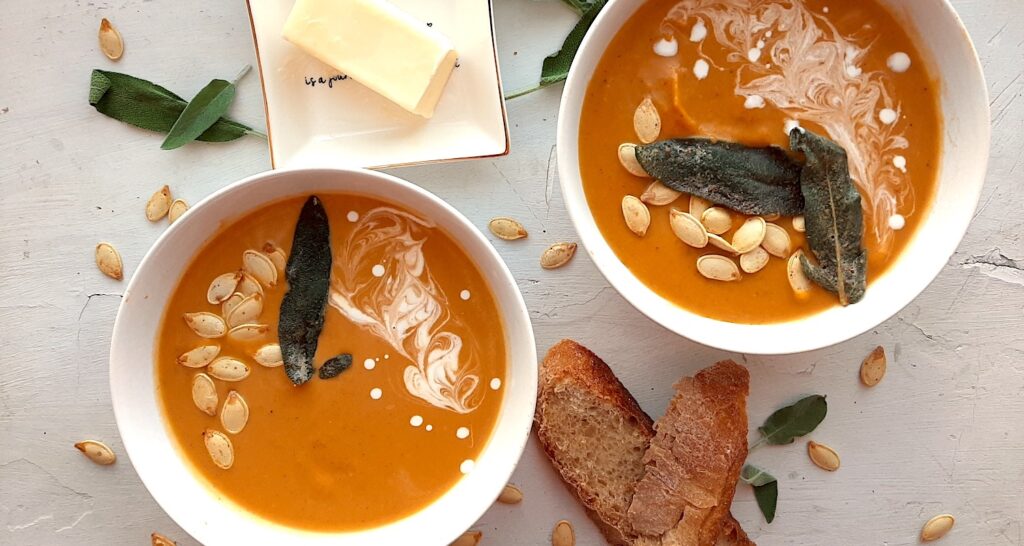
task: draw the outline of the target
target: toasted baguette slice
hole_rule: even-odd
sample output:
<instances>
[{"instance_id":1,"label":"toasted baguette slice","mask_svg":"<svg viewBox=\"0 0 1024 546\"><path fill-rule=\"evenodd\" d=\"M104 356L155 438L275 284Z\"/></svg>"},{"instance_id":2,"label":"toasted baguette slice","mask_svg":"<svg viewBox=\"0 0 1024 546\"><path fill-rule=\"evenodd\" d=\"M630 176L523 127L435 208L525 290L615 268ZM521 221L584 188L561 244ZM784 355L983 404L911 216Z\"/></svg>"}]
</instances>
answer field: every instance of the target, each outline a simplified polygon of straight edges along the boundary
<instances>
[{"instance_id":1,"label":"toasted baguette slice","mask_svg":"<svg viewBox=\"0 0 1024 546\"><path fill-rule=\"evenodd\" d=\"M642 411L636 401L602 360L584 347L570 340L564 340L550 349L540 369L539 393L535 421L539 440L554 467L600 529L610 544L617 546L632 546L635 542L634 533L626 517L635 487L644 473L643 456L655 434L651 418ZM754 546L731 515L723 525L718 546Z\"/></svg>"}]
</instances>

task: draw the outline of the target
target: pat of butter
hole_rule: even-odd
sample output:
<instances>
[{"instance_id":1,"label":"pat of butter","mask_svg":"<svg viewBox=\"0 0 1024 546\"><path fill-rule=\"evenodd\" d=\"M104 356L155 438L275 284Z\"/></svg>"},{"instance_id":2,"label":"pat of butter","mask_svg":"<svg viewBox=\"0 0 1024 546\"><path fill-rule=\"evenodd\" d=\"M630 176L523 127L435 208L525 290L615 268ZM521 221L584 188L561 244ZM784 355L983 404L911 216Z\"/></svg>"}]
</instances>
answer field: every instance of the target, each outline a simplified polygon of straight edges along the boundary
<instances>
[{"instance_id":1,"label":"pat of butter","mask_svg":"<svg viewBox=\"0 0 1024 546\"><path fill-rule=\"evenodd\" d=\"M384 0L296 0L283 31L284 38L310 54L409 111L430 118L456 62L456 53L451 43L445 36Z\"/></svg>"}]
</instances>

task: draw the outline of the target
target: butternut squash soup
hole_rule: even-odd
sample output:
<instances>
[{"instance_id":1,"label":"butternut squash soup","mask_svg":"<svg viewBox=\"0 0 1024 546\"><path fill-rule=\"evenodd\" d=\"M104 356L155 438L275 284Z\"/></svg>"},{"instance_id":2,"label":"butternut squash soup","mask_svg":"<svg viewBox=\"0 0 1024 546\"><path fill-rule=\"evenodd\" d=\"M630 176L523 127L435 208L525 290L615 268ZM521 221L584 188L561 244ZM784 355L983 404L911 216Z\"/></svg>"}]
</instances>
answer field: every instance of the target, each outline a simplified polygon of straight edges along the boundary
<instances>
[{"instance_id":1,"label":"butternut squash soup","mask_svg":"<svg viewBox=\"0 0 1024 546\"><path fill-rule=\"evenodd\" d=\"M224 497L256 515L285 526L320 531L354 530L379 526L415 512L442 495L473 468L496 423L507 370L505 336L495 298L474 262L443 229L405 209L367 196L338 194L296 198L272 203L225 226L195 256L167 304L156 355L157 388L168 426L185 458L205 481Z\"/></svg>"},{"instance_id":2,"label":"butternut squash soup","mask_svg":"<svg viewBox=\"0 0 1024 546\"><path fill-rule=\"evenodd\" d=\"M874 1L842 2L814 0L649 0L628 20L608 46L588 86L580 120L579 155L583 188L597 225L619 259L647 286L676 305L710 318L737 323L768 323L794 320L839 304L855 304L905 247L929 207L938 175L942 131L938 89L912 36L895 17Z\"/></svg>"}]
</instances>

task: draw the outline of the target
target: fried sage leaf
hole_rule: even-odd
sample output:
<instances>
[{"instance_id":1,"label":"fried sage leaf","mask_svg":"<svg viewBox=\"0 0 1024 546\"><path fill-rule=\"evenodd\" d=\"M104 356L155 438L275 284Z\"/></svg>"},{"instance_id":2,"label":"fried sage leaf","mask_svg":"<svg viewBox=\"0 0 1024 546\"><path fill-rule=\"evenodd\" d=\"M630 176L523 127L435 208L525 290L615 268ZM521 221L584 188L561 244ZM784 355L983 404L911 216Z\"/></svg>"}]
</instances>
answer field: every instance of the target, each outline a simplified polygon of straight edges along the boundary
<instances>
[{"instance_id":1,"label":"fried sage leaf","mask_svg":"<svg viewBox=\"0 0 1024 546\"><path fill-rule=\"evenodd\" d=\"M344 353L328 360L319 368L318 373L320 379L330 379L336 377L351 367L353 359L352 354Z\"/></svg>"},{"instance_id":2,"label":"fried sage leaf","mask_svg":"<svg viewBox=\"0 0 1024 546\"><path fill-rule=\"evenodd\" d=\"M314 371L314 357L324 322L324 316L329 290L329 280L332 261L328 218L319 197L310 196L305 203L296 224L291 251L285 271L288 289L281 303L278 328L278 336L286 374L293 384L300 385L311 379Z\"/></svg>"},{"instance_id":3,"label":"fried sage leaf","mask_svg":"<svg viewBox=\"0 0 1024 546\"><path fill-rule=\"evenodd\" d=\"M805 273L813 282L838 295L839 301L844 306L862 300L866 289L867 255L862 243L863 221L861 197L849 175L846 151L830 140L805 130L795 130L790 133L792 150L804 153L806 160L800 175L801 190L805 201L804 222L808 243L818 263L814 264L804 256L801 261Z\"/></svg>"},{"instance_id":4,"label":"fried sage leaf","mask_svg":"<svg viewBox=\"0 0 1024 546\"><path fill-rule=\"evenodd\" d=\"M744 214L753 215L779 214L790 216L803 213L804 202L799 183L800 167L777 147L749 147L741 144L700 138L685 138L658 141L647 145L637 145L636 156L645 172L672 189L700 197Z\"/></svg>"}]
</instances>

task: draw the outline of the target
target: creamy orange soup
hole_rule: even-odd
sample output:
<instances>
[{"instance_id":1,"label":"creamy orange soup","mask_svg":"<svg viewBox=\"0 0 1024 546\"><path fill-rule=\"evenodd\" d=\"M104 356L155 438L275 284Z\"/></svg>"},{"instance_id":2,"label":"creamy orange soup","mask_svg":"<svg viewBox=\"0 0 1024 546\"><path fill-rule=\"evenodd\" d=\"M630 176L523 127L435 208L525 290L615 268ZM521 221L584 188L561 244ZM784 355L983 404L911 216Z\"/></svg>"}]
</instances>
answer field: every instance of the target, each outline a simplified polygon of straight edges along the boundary
<instances>
[{"instance_id":1,"label":"creamy orange soup","mask_svg":"<svg viewBox=\"0 0 1024 546\"><path fill-rule=\"evenodd\" d=\"M651 180L630 175L619 162L617 150L621 143L639 141L633 126L634 110L649 97L663 120L659 139L702 135L756 146L775 145L788 149L788 130L797 124L834 140L848 152L851 175L862 196L869 282L879 277L907 245L927 209L936 183L942 133L937 87L911 35L890 13L871 0L848 2L809 0L649 0L630 18L608 46L588 87L581 116L579 153L584 191L599 229L620 260L646 285L673 303L704 316L737 323L769 323L796 319L838 304L836 296L816 286L809 295L798 297L788 285L785 259L772 258L765 268L736 282L712 281L698 273L695 260L710 250L688 247L673 234L668 220L670 209L689 210L687 195L666 206L650 206L651 226L642 239L626 228L620 203L625 195L640 196ZM794 229L791 217L772 220L789 232L794 248L807 248L802 233ZM733 229L721 235L728 241L744 217L733 213Z\"/></svg>"},{"instance_id":2,"label":"creamy orange soup","mask_svg":"<svg viewBox=\"0 0 1024 546\"><path fill-rule=\"evenodd\" d=\"M253 322L269 326L267 334L239 342L231 334L213 339L200 338L183 320L184 313L203 312L232 316L207 300L209 286L218 275L241 269L243 252L272 242L287 256L304 197L273 203L226 226L195 256L167 304L156 356L157 388L170 431L193 469L219 494L259 516L287 526L322 531L349 530L379 526L419 510L451 488L471 467L493 431L502 398L507 365L504 333L495 298L474 262L444 230L397 206L367 197L352 195L322 195L329 219L333 262L326 318L315 359L317 366L340 353L352 354L352 367L330 379L313 378L302 386L293 386L282 367L261 366L253 355L267 344L276 344L280 302L288 287L282 269L275 287L261 285L263 310ZM249 366L250 374L239 382L213 379L218 397L212 417L201 410L190 394L196 374L214 375L213 365L194 369L178 363L180 355L198 346L219 345L219 357L233 357ZM220 417L229 391L236 391L247 404L250 416L240 432L232 434ZM227 470L216 464L203 438L208 429L229 438L234 460ZM254 287L240 285L236 290L255 291Z\"/></svg>"}]
</instances>

